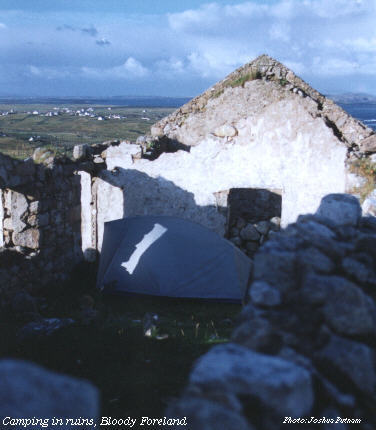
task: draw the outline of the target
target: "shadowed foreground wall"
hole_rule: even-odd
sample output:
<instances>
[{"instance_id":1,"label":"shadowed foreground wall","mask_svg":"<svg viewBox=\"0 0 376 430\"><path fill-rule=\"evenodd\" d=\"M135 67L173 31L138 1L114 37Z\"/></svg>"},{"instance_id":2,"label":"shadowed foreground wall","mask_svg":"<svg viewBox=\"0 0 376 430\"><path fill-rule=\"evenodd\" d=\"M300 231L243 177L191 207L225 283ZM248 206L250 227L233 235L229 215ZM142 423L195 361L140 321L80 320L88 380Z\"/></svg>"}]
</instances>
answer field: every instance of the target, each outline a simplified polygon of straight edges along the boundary
<instances>
[{"instance_id":1,"label":"shadowed foreground wall","mask_svg":"<svg viewBox=\"0 0 376 430\"><path fill-rule=\"evenodd\" d=\"M243 309L230 343L216 346L196 362L191 373L188 386L180 399L171 405L167 413L170 417L187 416L189 430L250 429L285 429L291 418L304 418L306 422L295 421L294 428L357 429L372 430L376 425L376 367L375 363L376 321L375 289L376 285L376 222L374 217L362 217L358 201L350 195L331 195L324 198L316 215L300 216L297 223L274 235L256 254L254 262L254 276L247 298L248 303ZM310 417L334 419L362 420L352 428L351 421L306 424Z\"/></svg>"}]
</instances>

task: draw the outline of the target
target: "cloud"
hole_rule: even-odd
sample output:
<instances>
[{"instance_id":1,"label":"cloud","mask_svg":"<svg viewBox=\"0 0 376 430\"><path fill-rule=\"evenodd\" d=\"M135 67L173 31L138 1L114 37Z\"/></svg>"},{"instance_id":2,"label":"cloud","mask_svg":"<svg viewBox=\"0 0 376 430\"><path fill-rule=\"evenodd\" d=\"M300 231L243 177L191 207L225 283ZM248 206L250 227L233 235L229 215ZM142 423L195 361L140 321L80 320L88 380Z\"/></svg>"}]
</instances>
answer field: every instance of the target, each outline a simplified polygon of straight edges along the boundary
<instances>
[{"instance_id":1,"label":"cloud","mask_svg":"<svg viewBox=\"0 0 376 430\"><path fill-rule=\"evenodd\" d=\"M138 61L133 58L134 57L129 57L126 61L120 68L116 68L117 71L118 69L121 73L124 70L134 76L142 77L147 75L148 74L148 70Z\"/></svg>"},{"instance_id":2,"label":"cloud","mask_svg":"<svg viewBox=\"0 0 376 430\"><path fill-rule=\"evenodd\" d=\"M351 16L354 17L358 15L367 14L374 6L374 0L333 0L329 1L325 0L304 0L303 4L306 10L309 9L316 15L321 18L325 18L334 19L341 17Z\"/></svg>"},{"instance_id":3,"label":"cloud","mask_svg":"<svg viewBox=\"0 0 376 430\"><path fill-rule=\"evenodd\" d=\"M93 26L92 26L85 28L81 28L81 32L87 34L92 37L96 37L98 34L98 30Z\"/></svg>"},{"instance_id":4,"label":"cloud","mask_svg":"<svg viewBox=\"0 0 376 430\"><path fill-rule=\"evenodd\" d=\"M37 67L33 65L28 65L29 76L41 78L49 80L53 80L66 78L72 76L72 72L65 68Z\"/></svg>"},{"instance_id":5,"label":"cloud","mask_svg":"<svg viewBox=\"0 0 376 430\"><path fill-rule=\"evenodd\" d=\"M98 40L97 39L95 43L100 46L106 46L111 45L111 42L108 40L104 38Z\"/></svg>"},{"instance_id":6,"label":"cloud","mask_svg":"<svg viewBox=\"0 0 376 430\"><path fill-rule=\"evenodd\" d=\"M219 48L215 49L213 47L210 49L203 49L190 53L187 57L187 71L195 76L206 78L213 78L218 79L222 78L240 65L246 63L252 58L256 56L245 52L241 49L237 49L229 50Z\"/></svg>"},{"instance_id":7,"label":"cloud","mask_svg":"<svg viewBox=\"0 0 376 430\"><path fill-rule=\"evenodd\" d=\"M297 72L307 76L328 77L335 75L344 77L356 73L372 73L376 76L376 71L371 71L369 65L370 59L363 54L376 52L376 3L372 0L287 0L278 0L274 2L263 2L249 1L223 7L215 2L198 8L168 15L169 26L176 34L191 39L192 48L188 58L193 69L201 72L202 76L217 76L226 73L229 66L239 66L248 54L259 54L265 52L290 65Z\"/></svg>"},{"instance_id":8,"label":"cloud","mask_svg":"<svg viewBox=\"0 0 376 430\"><path fill-rule=\"evenodd\" d=\"M178 12L155 15L125 15L113 10L82 12L2 12L1 20L9 25L6 38L0 38L0 62L3 72L3 81L14 87L17 82L20 88L26 88L25 72L32 77L34 87L44 88L44 77L49 76L51 87L54 79L65 82L65 87L69 89L75 84L79 91L96 92L100 86L115 93L149 93L194 95L226 76L231 71L264 52L284 63L320 91L333 88L346 90L354 82L376 94L376 0L242 0L225 2L201 0L203 5Z\"/></svg>"},{"instance_id":9,"label":"cloud","mask_svg":"<svg viewBox=\"0 0 376 430\"><path fill-rule=\"evenodd\" d=\"M62 24L64 25L60 25L56 27L56 30L59 31L77 31L77 29L72 26L67 24Z\"/></svg>"},{"instance_id":10,"label":"cloud","mask_svg":"<svg viewBox=\"0 0 376 430\"><path fill-rule=\"evenodd\" d=\"M277 22L273 24L272 24L270 28L268 33L270 38L273 40L285 42L290 42L290 38L291 26L284 22Z\"/></svg>"},{"instance_id":11,"label":"cloud","mask_svg":"<svg viewBox=\"0 0 376 430\"><path fill-rule=\"evenodd\" d=\"M143 78L149 75L149 70L145 67L138 61L132 57L129 57L123 64L116 66L108 68L93 68L83 67L81 71L83 75L90 78L99 79L137 79Z\"/></svg>"},{"instance_id":12,"label":"cloud","mask_svg":"<svg viewBox=\"0 0 376 430\"><path fill-rule=\"evenodd\" d=\"M66 31L72 31L74 32L79 31L84 34L88 35L92 37L96 37L99 33L97 29L92 25L89 27L84 27L82 28L68 24L64 24L56 27L56 30L61 32Z\"/></svg>"}]
</instances>

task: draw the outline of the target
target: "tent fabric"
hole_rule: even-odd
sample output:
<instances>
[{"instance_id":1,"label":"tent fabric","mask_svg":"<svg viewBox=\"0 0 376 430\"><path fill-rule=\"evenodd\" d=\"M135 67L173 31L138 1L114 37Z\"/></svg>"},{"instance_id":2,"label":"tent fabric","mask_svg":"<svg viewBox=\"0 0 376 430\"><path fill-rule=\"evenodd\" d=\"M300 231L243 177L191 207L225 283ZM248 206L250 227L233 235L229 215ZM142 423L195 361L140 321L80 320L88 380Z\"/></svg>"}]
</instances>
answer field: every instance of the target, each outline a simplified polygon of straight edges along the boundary
<instances>
[{"instance_id":1,"label":"tent fabric","mask_svg":"<svg viewBox=\"0 0 376 430\"><path fill-rule=\"evenodd\" d=\"M105 223L103 241L97 282L97 286L105 292L143 294L159 296L242 301L246 290L251 268L251 260L231 243L214 232L196 223L180 218L165 216L135 216Z\"/></svg>"}]
</instances>

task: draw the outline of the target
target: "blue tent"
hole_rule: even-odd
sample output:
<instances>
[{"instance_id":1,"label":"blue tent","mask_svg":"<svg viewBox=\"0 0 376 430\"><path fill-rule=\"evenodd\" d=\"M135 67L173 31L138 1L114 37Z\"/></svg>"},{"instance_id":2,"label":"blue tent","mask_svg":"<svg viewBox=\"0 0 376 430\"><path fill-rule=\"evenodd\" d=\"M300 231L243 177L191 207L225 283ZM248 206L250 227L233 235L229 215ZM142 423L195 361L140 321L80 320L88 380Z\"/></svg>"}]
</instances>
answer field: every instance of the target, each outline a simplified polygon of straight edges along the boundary
<instances>
[{"instance_id":1,"label":"blue tent","mask_svg":"<svg viewBox=\"0 0 376 430\"><path fill-rule=\"evenodd\" d=\"M105 223L103 242L98 275L97 286L105 292L140 294L175 297L195 298L238 301L243 299L249 278L252 263L250 259L231 243L214 232L196 223L180 218L165 216L135 216Z\"/></svg>"}]
</instances>

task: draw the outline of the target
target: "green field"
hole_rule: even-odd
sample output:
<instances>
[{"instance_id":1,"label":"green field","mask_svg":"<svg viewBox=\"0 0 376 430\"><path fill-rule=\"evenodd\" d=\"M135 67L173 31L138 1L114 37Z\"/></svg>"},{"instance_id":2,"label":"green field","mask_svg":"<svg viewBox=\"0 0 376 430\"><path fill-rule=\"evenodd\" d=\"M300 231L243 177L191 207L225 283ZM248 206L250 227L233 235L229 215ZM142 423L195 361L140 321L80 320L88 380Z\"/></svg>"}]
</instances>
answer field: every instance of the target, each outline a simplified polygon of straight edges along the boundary
<instances>
[{"instance_id":1,"label":"green field","mask_svg":"<svg viewBox=\"0 0 376 430\"><path fill-rule=\"evenodd\" d=\"M29 157L36 147L47 146L53 149L57 153L70 155L74 145L86 143L88 144L101 143L107 140L115 139L135 141L138 136L150 133L150 126L157 121L172 112L175 108L148 108L93 105L60 105L38 104L29 105L23 104L12 105L0 104L0 151L15 158L23 159ZM87 116L80 116L75 112L83 110L87 112ZM45 116L49 113L60 112L55 116ZM9 115L1 115L7 111ZM104 120L97 120L101 116ZM90 118L89 114L96 116ZM15 113L9 113L12 109ZM121 119L113 117L120 116Z\"/></svg>"}]
</instances>

